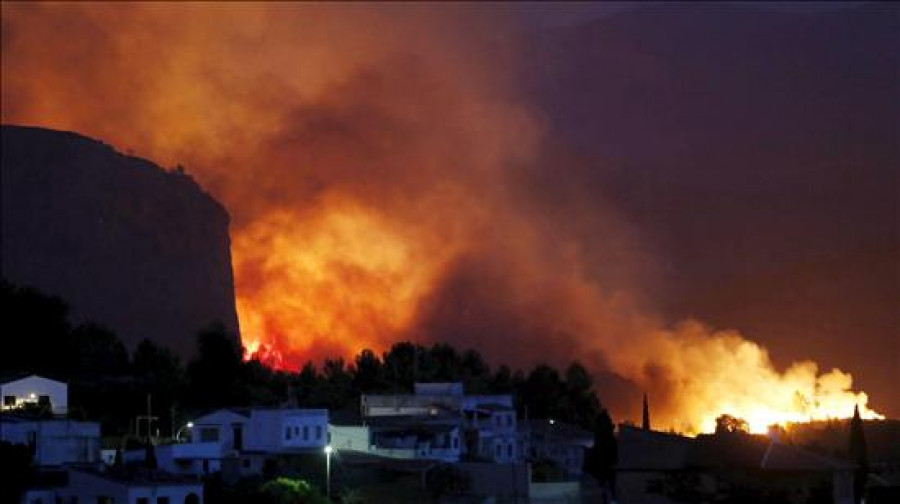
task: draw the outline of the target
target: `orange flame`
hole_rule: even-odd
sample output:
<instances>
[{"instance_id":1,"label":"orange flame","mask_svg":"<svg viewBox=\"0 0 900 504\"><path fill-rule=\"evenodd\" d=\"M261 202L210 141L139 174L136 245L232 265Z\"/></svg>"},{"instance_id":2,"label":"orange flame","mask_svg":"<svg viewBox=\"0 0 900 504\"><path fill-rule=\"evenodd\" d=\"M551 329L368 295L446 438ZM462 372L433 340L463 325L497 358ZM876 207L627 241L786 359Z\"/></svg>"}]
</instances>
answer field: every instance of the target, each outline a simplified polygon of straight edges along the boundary
<instances>
[{"instance_id":1,"label":"orange flame","mask_svg":"<svg viewBox=\"0 0 900 504\"><path fill-rule=\"evenodd\" d=\"M274 212L257 221L237 235L233 243L234 265L237 281L237 306L244 339L263 342L280 351L279 367L298 369L304 360L354 355L365 348L380 349L395 335L408 326L414 314L416 301L426 293L439 267L438 257L430 257L428 261L416 260L415 247L382 218L354 204L335 202L323 205L322 213L303 220L288 212Z\"/></svg>"},{"instance_id":2,"label":"orange flame","mask_svg":"<svg viewBox=\"0 0 900 504\"><path fill-rule=\"evenodd\" d=\"M641 352L642 358L635 361L646 367L658 359L664 360L674 407L664 408L661 424L681 432L696 433L714 431L716 416L727 414L746 420L753 433L765 433L770 426L838 418L849 418L858 404L863 419L882 419L883 415L869 408L867 393L853 391L851 375L838 369L821 374L818 365L811 361L796 362L781 373L775 368L764 348L733 331L712 331L696 321L687 321L673 331L656 332L650 339L649 350ZM622 369L626 375L634 376L638 370ZM644 380L651 388L654 383Z\"/></svg>"},{"instance_id":3,"label":"orange flame","mask_svg":"<svg viewBox=\"0 0 900 504\"><path fill-rule=\"evenodd\" d=\"M245 353L244 357L246 361L255 360L267 366L277 369L283 369L285 366L284 357L280 351L270 344L264 343L259 340L245 340Z\"/></svg>"}]
</instances>

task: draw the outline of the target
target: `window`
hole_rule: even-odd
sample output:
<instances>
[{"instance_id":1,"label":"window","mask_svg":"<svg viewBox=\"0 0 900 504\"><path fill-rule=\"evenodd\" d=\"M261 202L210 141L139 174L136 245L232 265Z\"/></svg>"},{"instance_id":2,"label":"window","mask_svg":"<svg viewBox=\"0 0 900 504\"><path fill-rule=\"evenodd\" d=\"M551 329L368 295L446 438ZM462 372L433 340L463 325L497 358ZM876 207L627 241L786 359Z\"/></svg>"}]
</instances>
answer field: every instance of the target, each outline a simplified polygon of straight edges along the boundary
<instances>
[{"instance_id":1,"label":"window","mask_svg":"<svg viewBox=\"0 0 900 504\"><path fill-rule=\"evenodd\" d=\"M316 425L316 439L318 440L322 439L322 426L320 425Z\"/></svg>"},{"instance_id":2,"label":"window","mask_svg":"<svg viewBox=\"0 0 900 504\"><path fill-rule=\"evenodd\" d=\"M137 498L136 503L137 504L149 504L149 498L143 497L139 498Z\"/></svg>"},{"instance_id":3,"label":"window","mask_svg":"<svg viewBox=\"0 0 900 504\"><path fill-rule=\"evenodd\" d=\"M216 427L205 427L200 429L200 442L215 442L219 441L219 429Z\"/></svg>"},{"instance_id":4,"label":"window","mask_svg":"<svg viewBox=\"0 0 900 504\"><path fill-rule=\"evenodd\" d=\"M458 449L459 447L459 441L458 437L453 436L453 449Z\"/></svg>"},{"instance_id":5,"label":"window","mask_svg":"<svg viewBox=\"0 0 900 504\"><path fill-rule=\"evenodd\" d=\"M114 500L112 497L104 496L100 496L98 497L97 498L97 504L114 504Z\"/></svg>"},{"instance_id":6,"label":"window","mask_svg":"<svg viewBox=\"0 0 900 504\"><path fill-rule=\"evenodd\" d=\"M50 404L50 396L48 395L39 395L38 398L38 405L43 406L49 406Z\"/></svg>"},{"instance_id":7,"label":"window","mask_svg":"<svg viewBox=\"0 0 900 504\"><path fill-rule=\"evenodd\" d=\"M513 447L512 443L508 443L507 446L507 458L512 459L513 455Z\"/></svg>"},{"instance_id":8,"label":"window","mask_svg":"<svg viewBox=\"0 0 900 504\"><path fill-rule=\"evenodd\" d=\"M290 440L291 438L291 427L289 426L288 425L285 429L285 440Z\"/></svg>"},{"instance_id":9,"label":"window","mask_svg":"<svg viewBox=\"0 0 900 504\"><path fill-rule=\"evenodd\" d=\"M243 450L243 430L241 424L237 424L233 426L233 444L235 450Z\"/></svg>"},{"instance_id":10,"label":"window","mask_svg":"<svg viewBox=\"0 0 900 504\"><path fill-rule=\"evenodd\" d=\"M501 446L498 444L496 444L495 447L495 458L498 459L501 457Z\"/></svg>"},{"instance_id":11,"label":"window","mask_svg":"<svg viewBox=\"0 0 900 504\"><path fill-rule=\"evenodd\" d=\"M170 500L169 497L157 497L156 502L156 504L170 504Z\"/></svg>"},{"instance_id":12,"label":"window","mask_svg":"<svg viewBox=\"0 0 900 504\"><path fill-rule=\"evenodd\" d=\"M251 467L251 463L250 459L244 459L243 462L243 466L245 469L249 469Z\"/></svg>"},{"instance_id":13,"label":"window","mask_svg":"<svg viewBox=\"0 0 900 504\"><path fill-rule=\"evenodd\" d=\"M306 441L309 439L309 427L305 425L303 427L303 440Z\"/></svg>"},{"instance_id":14,"label":"window","mask_svg":"<svg viewBox=\"0 0 900 504\"><path fill-rule=\"evenodd\" d=\"M199 504L200 500L198 495L194 493L190 493L185 497L184 504Z\"/></svg>"},{"instance_id":15,"label":"window","mask_svg":"<svg viewBox=\"0 0 900 504\"><path fill-rule=\"evenodd\" d=\"M14 396L8 395L3 397L3 405L7 407L12 407L16 405L16 397Z\"/></svg>"}]
</instances>

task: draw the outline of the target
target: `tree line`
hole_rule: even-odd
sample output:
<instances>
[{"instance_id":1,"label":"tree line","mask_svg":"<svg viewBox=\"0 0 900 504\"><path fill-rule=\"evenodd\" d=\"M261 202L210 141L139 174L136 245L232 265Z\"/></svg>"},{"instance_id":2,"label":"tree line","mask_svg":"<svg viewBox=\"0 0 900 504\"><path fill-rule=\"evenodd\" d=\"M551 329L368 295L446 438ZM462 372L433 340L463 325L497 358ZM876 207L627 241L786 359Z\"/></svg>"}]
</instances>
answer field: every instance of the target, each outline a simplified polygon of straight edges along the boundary
<instances>
[{"instance_id":1,"label":"tree line","mask_svg":"<svg viewBox=\"0 0 900 504\"><path fill-rule=\"evenodd\" d=\"M594 431L599 421L611 429L612 423L596 395L591 374L576 361L561 371L542 363L525 372L502 365L492 369L475 349L459 350L444 342L427 346L401 341L380 354L366 348L348 362L342 358L326 359L320 364L305 362L294 372L271 369L257 360L245 360L245 348L219 324L210 325L196 334L197 351L185 364L169 349L149 340L141 341L131 354L113 331L91 321L75 325L70 322L68 305L62 299L2 281L2 299L6 350L0 353L0 370L5 373L23 372L40 374L69 383L71 416L100 421L105 435L119 436L135 432L134 417L146 413L148 393L152 398L153 415L160 417L156 425L161 435L170 435L193 416L220 407L276 406L285 404L326 408L332 411L358 411L360 394L410 392L414 382L461 381L469 394L515 394L519 418L554 418Z\"/></svg>"}]
</instances>

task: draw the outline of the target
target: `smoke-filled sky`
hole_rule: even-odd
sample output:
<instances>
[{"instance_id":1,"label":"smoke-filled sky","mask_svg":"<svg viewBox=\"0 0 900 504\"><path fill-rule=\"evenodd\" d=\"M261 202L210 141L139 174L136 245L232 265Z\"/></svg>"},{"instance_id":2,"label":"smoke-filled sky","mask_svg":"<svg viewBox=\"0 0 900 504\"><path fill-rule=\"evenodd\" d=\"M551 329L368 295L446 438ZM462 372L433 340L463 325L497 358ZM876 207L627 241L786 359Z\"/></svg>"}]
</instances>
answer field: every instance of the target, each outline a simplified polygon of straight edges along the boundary
<instances>
[{"instance_id":1,"label":"smoke-filled sky","mask_svg":"<svg viewBox=\"0 0 900 504\"><path fill-rule=\"evenodd\" d=\"M382 350L398 339L474 346L495 361L527 366L544 359L556 365L578 359L595 371L619 375L650 394L661 425L707 430L716 414L729 411L758 425L767 421L850 414L867 391L874 411L900 416L900 400L890 384L900 382L898 234L898 15L895 6L778 9L681 4L677 6L284 4L34 4L2 3L2 121L77 131L170 167L179 163L225 205L232 216L232 251L242 338L279 351L287 368L310 358L352 354L365 347ZM612 387L599 383L615 413L630 415L632 403L614 404Z\"/></svg>"}]
</instances>

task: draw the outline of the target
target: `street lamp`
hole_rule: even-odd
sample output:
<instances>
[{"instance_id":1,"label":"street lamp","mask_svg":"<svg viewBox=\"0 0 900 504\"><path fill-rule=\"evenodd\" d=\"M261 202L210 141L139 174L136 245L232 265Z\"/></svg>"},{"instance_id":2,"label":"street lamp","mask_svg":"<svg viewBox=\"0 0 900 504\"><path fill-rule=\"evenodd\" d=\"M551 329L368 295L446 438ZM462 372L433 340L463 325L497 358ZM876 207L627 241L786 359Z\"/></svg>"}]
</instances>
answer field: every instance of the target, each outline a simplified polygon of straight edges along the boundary
<instances>
[{"instance_id":1,"label":"street lamp","mask_svg":"<svg viewBox=\"0 0 900 504\"><path fill-rule=\"evenodd\" d=\"M326 455L326 495L330 500L330 489L331 485L330 480L330 461L333 450L332 446L329 444L324 447L324 452Z\"/></svg>"},{"instance_id":2,"label":"street lamp","mask_svg":"<svg viewBox=\"0 0 900 504\"><path fill-rule=\"evenodd\" d=\"M176 433L175 438L176 442L180 442L180 436L182 431L186 428L190 429L194 426L193 422L188 422L180 428L178 430Z\"/></svg>"}]
</instances>

